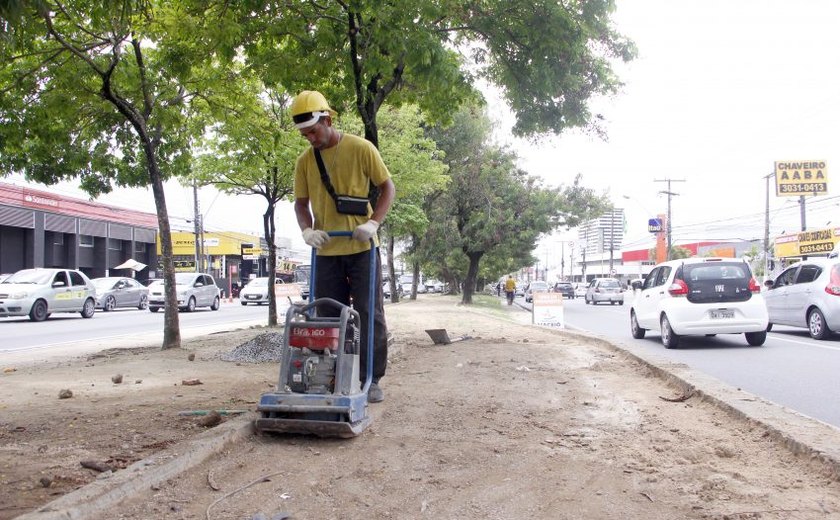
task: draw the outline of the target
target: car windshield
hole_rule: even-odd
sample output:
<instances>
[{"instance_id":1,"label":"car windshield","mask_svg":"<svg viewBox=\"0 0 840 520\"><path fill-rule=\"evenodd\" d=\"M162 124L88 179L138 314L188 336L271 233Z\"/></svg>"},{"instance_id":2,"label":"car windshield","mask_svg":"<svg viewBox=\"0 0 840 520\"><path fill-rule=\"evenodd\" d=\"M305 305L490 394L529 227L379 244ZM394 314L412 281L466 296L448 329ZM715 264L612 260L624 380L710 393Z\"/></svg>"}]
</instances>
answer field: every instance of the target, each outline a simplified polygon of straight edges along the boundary
<instances>
[{"instance_id":1,"label":"car windshield","mask_svg":"<svg viewBox=\"0 0 840 520\"><path fill-rule=\"evenodd\" d=\"M615 288L620 287L620 285L616 280L610 279L605 279L607 280L603 280L598 284L602 287L611 288Z\"/></svg>"},{"instance_id":2,"label":"car windshield","mask_svg":"<svg viewBox=\"0 0 840 520\"><path fill-rule=\"evenodd\" d=\"M735 279L742 280L750 277L745 264L741 263L706 263L693 265L689 264L684 266L684 279L692 281Z\"/></svg>"},{"instance_id":3,"label":"car windshield","mask_svg":"<svg viewBox=\"0 0 840 520\"><path fill-rule=\"evenodd\" d=\"M193 285L196 277L196 273L175 273L175 281L176 285Z\"/></svg>"},{"instance_id":4,"label":"car windshield","mask_svg":"<svg viewBox=\"0 0 840 520\"><path fill-rule=\"evenodd\" d=\"M570 288L573 286L569 283L557 283L556 286L558 288Z\"/></svg>"},{"instance_id":5,"label":"car windshield","mask_svg":"<svg viewBox=\"0 0 840 520\"><path fill-rule=\"evenodd\" d=\"M97 279L93 279L92 282L97 289L108 289L114 286L120 279L118 278L99 278Z\"/></svg>"},{"instance_id":6,"label":"car windshield","mask_svg":"<svg viewBox=\"0 0 840 520\"><path fill-rule=\"evenodd\" d=\"M532 290L546 289L548 285L544 282L536 281L531 283L531 286L530 286Z\"/></svg>"},{"instance_id":7,"label":"car windshield","mask_svg":"<svg viewBox=\"0 0 840 520\"><path fill-rule=\"evenodd\" d=\"M53 271L47 271L32 269L25 269L27 270L22 270L15 273L5 280L4 283L31 284L36 284L41 285L49 283L54 273Z\"/></svg>"},{"instance_id":8,"label":"car windshield","mask_svg":"<svg viewBox=\"0 0 840 520\"><path fill-rule=\"evenodd\" d=\"M294 281L297 283L308 283L310 276L310 266L302 266L299 268L294 270Z\"/></svg>"},{"instance_id":9,"label":"car windshield","mask_svg":"<svg viewBox=\"0 0 840 520\"><path fill-rule=\"evenodd\" d=\"M262 278L257 278L250 281L247 285L247 287L266 287L268 284L268 278L266 278L260 277Z\"/></svg>"}]
</instances>

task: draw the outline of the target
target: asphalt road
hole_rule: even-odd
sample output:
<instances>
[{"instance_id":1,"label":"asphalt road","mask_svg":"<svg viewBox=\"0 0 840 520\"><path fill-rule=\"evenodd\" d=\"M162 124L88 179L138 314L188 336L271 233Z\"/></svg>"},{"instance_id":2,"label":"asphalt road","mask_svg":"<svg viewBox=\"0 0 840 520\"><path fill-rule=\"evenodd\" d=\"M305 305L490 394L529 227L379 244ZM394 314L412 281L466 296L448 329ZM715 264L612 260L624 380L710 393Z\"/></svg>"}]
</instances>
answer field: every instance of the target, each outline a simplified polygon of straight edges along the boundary
<instances>
[{"instance_id":1,"label":"asphalt road","mask_svg":"<svg viewBox=\"0 0 840 520\"><path fill-rule=\"evenodd\" d=\"M679 348L668 350L662 344L658 331L648 331L645 338L638 340L631 337L629 322L629 305L587 305L580 299L564 301L564 317L566 326L571 329L585 331L621 344L632 352L649 356L658 356L669 361L682 363L716 378L730 385L824 422L840 427L840 404L835 397L840 394L840 379L837 369L840 364L840 335L836 334L828 340L820 341L811 339L806 330L775 325L763 347L750 347L742 335L720 335L713 337L683 337ZM519 299L520 306L530 310L530 305Z\"/></svg>"},{"instance_id":2,"label":"asphalt road","mask_svg":"<svg viewBox=\"0 0 840 520\"><path fill-rule=\"evenodd\" d=\"M111 312L96 311L94 317L85 320L78 314L56 313L44 322L31 322L27 317L11 318L0 318L0 360L9 355L30 352L33 359L42 357L45 350L61 350L71 353L78 346L94 343L101 348L112 346L130 346L145 343L162 342L164 311L153 313L147 310L129 309L118 309ZM226 298L218 311L212 311L207 308L200 308L191 313L181 312L179 316L182 338L255 325L266 325L268 320L268 307L252 305L242 306L236 298L230 304Z\"/></svg>"}]
</instances>

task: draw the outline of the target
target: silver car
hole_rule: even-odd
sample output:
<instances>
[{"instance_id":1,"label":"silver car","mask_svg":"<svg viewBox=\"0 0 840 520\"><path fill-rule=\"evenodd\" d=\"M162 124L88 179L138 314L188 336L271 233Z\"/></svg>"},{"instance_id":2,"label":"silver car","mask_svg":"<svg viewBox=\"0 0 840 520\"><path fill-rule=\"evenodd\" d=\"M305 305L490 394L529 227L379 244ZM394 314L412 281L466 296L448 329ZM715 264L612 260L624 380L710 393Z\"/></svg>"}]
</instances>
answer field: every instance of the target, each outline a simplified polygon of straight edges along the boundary
<instances>
[{"instance_id":1,"label":"silver car","mask_svg":"<svg viewBox=\"0 0 840 520\"><path fill-rule=\"evenodd\" d=\"M251 280L240 290L239 297L241 305L245 306L250 303L258 305L267 304L269 300L268 289L268 277L259 277ZM276 278L276 284L282 283L282 281Z\"/></svg>"},{"instance_id":2,"label":"silver car","mask_svg":"<svg viewBox=\"0 0 840 520\"><path fill-rule=\"evenodd\" d=\"M36 268L18 271L0 283L0 317L27 316L33 321L45 321L52 313L61 312L72 313L79 312L84 319L94 316L96 291L94 286L84 273L77 270L48 268Z\"/></svg>"},{"instance_id":3,"label":"silver car","mask_svg":"<svg viewBox=\"0 0 840 520\"><path fill-rule=\"evenodd\" d=\"M608 302L612 305L616 303L620 305L624 305L624 294L623 287L618 280L611 278L597 278L592 280L587 288L584 298L586 304L595 304L603 302Z\"/></svg>"},{"instance_id":4,"label":"silver car","mask_svg":"<svg viewBox=\"0 0 840 520\"><path fill-rule=\"evenodd\" d=\"M779 274L764 294L769 316L768 332L774 324L807 328L812 338L821 340L829 337L832 332L840 331L840 258L812 258L795 263Z\"/></svg>"},{"instance_id":5,"label":"silver car","mask_svg":"<svg viewBox=\"0 0 840 520\"><path fill-rule=\"evenodd\" d=\"M211 275L200 273L175 273L177 301L179 309L188 312L192 312L198 307L208 307L214 311L220 309L220 291ZM152 283L149 287L149 308L150 312L156 312L165 306L165 289L163 279Z\"/></svg>"},{"instance_id":6,"label":"silver car","mask_svg":"<svg viewBox=\"0 0 840 520\"><path fill-rule=\"evenodd\" d=\"M148 299L149 289L132 278L120 277L104 277L91 280L96 288L96 306L106 312L111 311L119 307L131 307L143 310L148 307Z\"/></svg>"}]
</instances>

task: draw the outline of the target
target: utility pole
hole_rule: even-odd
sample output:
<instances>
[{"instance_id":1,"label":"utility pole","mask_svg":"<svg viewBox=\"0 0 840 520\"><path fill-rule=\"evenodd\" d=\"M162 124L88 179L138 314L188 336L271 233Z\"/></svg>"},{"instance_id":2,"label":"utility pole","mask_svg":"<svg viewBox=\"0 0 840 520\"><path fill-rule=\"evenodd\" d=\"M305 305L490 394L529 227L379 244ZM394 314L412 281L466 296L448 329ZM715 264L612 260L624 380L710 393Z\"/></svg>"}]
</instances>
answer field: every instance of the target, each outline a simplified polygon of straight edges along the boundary
<instances>
[{"instance_id":1,"label":"utility pole","mask_svg":"<svg viewBox=\"0 0 840 520\"><path fill-rule=\"evenodd\" d=\"M766 280L769 277L770 269L770 250L769 239L770 217L770 178L775 176L775 171L763 177L766 181L765 212L765 224L763 248L764 254L764 274Z\"/></svg>"},{"instance_id":2,"label":"utility pole","mask_svg":"<svg viewBox=\"0 0 840 520\"><path fill-rule=\"evenodd\" d=\"M655 179L654 182L667 182L667 190L658 192L668 195L667 210L666 235L667 246L666 257L666 261L671 259L672 240L671 205L671 200L672 196L676 196L680 194L672 192L671 187L671 182L685 182L685 179L673 179L668 178L664 179Z\"/></svg>"},{"instance_id":3,"label":"utility pole","mask_svg":"<svg viewBox=\"0 0 840 520\"><path fill-rule=\"evenodd\" d=\"M201 229L202 225L200 219L201 219L197 187L195 180L193 180L194 210L194 223L195 245L195 272L202 272L203 256L203 243L201 235Z\"/></svg>"}]
</instances>

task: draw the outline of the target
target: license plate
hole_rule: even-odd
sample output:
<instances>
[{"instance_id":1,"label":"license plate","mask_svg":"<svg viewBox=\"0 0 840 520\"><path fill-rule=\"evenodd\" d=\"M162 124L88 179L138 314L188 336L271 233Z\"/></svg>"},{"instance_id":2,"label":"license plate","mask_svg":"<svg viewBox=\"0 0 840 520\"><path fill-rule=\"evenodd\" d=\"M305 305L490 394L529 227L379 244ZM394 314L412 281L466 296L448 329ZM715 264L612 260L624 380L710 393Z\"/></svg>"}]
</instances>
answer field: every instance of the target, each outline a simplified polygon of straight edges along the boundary
<instances>
[{"instance_id":1,"label":"license plate","mask_svg":"<svg viewBox=\"0 0 840 520\"><path fill-rule=\"evenodd\" d=\"M711 319L723 319L734 318L734 310L720 309L722 310L714 310L710 311L710 315Z\"/></svg>"}]
</instances>

